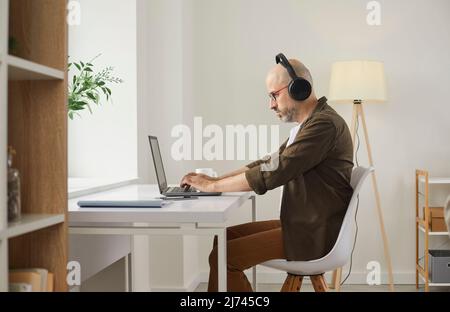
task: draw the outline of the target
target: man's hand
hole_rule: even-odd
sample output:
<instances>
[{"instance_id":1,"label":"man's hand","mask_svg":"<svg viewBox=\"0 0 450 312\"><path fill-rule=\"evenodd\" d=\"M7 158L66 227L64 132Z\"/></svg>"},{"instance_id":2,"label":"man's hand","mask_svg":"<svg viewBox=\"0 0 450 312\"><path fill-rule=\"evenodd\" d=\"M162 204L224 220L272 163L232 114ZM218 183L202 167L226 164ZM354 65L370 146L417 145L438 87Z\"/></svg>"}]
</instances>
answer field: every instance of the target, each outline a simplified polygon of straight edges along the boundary
<instances>
[{"instance_id":1,"label":"man's hand","mask_svg":"<svg viewBox=\"0 0 450 312\"><path fill-rule=\"evenodd\" d=\"M191 186L203 192L247 192L252 191L245 176L245 172L242 170L234 176L228 176L221 178L213 178L203 174L190 173L183 177L183 178L179 186L184 187Z\"/></svg>"},{"instance_id":2,"label":"man's hand","mask_svg":"<svg viewBox=\"0 0 450 312\"><path fill-rule=\"evenodd\" d=\"M214 190L215 182L218 181L218 178L214 178L203 174L190 173L183 177L183 178L180 184L180 186L184 188L188 186L194 187L196 189L203 192L215 192Z\"/></svg>"}]
</instances>

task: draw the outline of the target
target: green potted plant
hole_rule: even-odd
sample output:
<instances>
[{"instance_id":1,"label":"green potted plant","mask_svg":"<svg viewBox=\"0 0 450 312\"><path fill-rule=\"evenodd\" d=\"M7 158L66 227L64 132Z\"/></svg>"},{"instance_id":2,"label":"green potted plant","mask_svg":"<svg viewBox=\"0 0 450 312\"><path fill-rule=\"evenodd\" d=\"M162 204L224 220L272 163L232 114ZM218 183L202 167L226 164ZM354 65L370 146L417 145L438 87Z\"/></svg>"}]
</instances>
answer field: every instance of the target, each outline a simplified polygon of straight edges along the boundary
<instances>
[{"instance_id":1,"label":"green potted plant","mask_svg":"<svg viewBox=\"0 0 450 312\"><path fill-rule=\"evenodd\" d=\"M112 67L108 67L98 72L95 71L93 62L101 55L95 56L95 58L88 62L70 62L68 65L68 70L74 70L75 72L72 79L70 80L68 88L68 115L71 120L73 120L75 115L80 116L79 112L88 109L92 115L92 104L100 105L101 95L105 96L107 101L111 100L112 92L110 85L113 84L123 83L123 80L117 77L112 76L114 68Z\"/></svg>"}]
</instances>

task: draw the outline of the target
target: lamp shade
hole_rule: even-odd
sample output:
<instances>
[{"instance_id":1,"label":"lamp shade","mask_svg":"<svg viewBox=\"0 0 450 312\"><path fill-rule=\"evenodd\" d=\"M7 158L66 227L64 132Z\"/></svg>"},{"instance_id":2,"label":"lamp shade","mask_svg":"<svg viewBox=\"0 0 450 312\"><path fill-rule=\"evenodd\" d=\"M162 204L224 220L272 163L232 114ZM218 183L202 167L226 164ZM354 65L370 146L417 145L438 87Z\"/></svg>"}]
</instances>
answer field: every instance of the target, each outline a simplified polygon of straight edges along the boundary
<instances>
[{"instance_id":1,"label":"lamp shade","mask_svg":"<svg viewBox=\"0 0 450 312\"><path fill-rule=\"evenodd\" d=\"M370 102L381 103L387 101L386 88L386 82L384 69L384 65L382 62L372 61L343 61L341 62L335 62L332 67L329 98L330 102L345 103L352 102L356 100L360 100L364 102Z\"/></svg>"}]
</instances>

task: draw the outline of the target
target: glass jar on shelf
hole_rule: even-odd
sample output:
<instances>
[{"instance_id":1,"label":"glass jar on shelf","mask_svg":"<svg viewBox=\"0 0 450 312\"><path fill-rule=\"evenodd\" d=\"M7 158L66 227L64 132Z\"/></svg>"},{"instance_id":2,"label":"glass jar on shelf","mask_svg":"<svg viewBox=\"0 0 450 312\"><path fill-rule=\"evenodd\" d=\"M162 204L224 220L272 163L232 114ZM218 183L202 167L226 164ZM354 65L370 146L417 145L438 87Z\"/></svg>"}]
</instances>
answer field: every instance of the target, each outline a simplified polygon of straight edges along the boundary
<instances>
[{"instance_id":1,"label":"glass jar on shelf","mask_svg":"<svg viewBox=\"0 0 450 312\"><path fill-rule=\"evenodd\" d=\"M21 216L21 201L20 178L20 174L18 169L13 168L13 157L16 152L12 147L8 147L8 159L7 163L8 167L8 221L11 222L18 221Z\"/></svg>"}]
</instances>

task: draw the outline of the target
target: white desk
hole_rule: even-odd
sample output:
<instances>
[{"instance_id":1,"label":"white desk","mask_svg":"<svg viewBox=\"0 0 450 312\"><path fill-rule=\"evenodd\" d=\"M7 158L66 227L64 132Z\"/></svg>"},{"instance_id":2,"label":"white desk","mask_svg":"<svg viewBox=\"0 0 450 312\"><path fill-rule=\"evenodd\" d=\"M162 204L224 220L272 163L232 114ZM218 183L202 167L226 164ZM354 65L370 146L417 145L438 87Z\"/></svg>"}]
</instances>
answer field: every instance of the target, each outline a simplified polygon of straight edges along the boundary
<instances>
[{"instance_id":1,"label":"white desk","mask_svg":"<svg viewBox=\"0 0 450 312\"><path fill-rule=\"evenodd\" d=\"M211 236L218 235L218 281L219 291L227 291L227 282L226 227L225 223L231 214L240 207L248 200L252 200L252 221L256 221L256 206L254 193L250 192L240 193L228 193L218 197L201 197L195 200L173 201L162 208L151 208L147 209L137 208L79 208L77 204L78 200L94 200L106 194L113 194L117 197L129 198L130 195L159 196L159 191L156 185L131 185L104 192L75 198L69 200L69 233L75 235L206 235ZM256 290L256 269L253 268L253 283ZM201 226L207 222L209 226Z\"/></svg>"},{"instance_id":2,"label":"white desk","mask_svg":"<svg viewBox=\"0 0 450 312\"><path fill-rule=\"evenodd\" d=\"M129 256L132 250L133 242L132 236L126 235L69 235L69 261L75 260L82 264L81 277L82 284L95 275L121 259L126 259L126 266L130 258ZM139 179L127 177L117 178L79 178L69 177L68 182L68 195L69 199L76 198L87 195L94 194L129 185L138 184ZM126 267L125 274L129 273L128 267ZM124 288L128 286L127 280Z\"/></svg>"}]
</instances>

